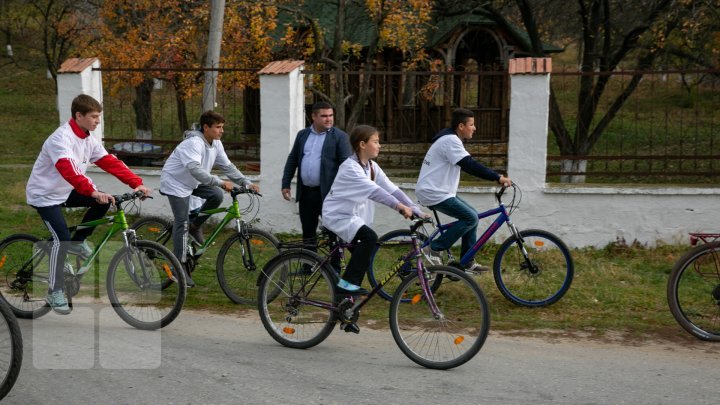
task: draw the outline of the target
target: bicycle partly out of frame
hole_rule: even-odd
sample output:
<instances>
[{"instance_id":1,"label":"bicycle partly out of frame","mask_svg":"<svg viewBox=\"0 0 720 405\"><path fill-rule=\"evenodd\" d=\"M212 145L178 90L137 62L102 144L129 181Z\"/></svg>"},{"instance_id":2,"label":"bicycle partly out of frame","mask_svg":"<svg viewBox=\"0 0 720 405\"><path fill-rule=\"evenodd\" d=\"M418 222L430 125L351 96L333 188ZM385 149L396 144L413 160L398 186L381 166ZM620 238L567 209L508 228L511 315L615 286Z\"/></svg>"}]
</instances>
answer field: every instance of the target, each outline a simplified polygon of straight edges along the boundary
<instances>
[{"instance_id":1,"label":"bicycle partly out of frame","mask_svg":"<svg viewBox=\"0 0 720 405\"><path fill-rule=\"evenodd\" d=\"M65 293L71 306L73 297L80 293L80 281L96 262L95 270L99 273L96 259L111 238L122 233L122 246L110 259L106 277L107 295L111 306L125 322L138 329L153 330L166 326L178 316L184 303L186 295L185 276L180 263L171 252L157 242L136 239L134 230L129 229L122 204L143 197L142 192L114 195L116 211L114 215L70 227L70 231L107 224L112 225L90 255L84 259L77 255L76 267L66 264L64 270ZM19 318L37 318L51 311L45 300L48 288L51 240L25 234L17 234L0 241L0 299L4 300ZM162 289L162 284L171 279L173 287Z\"/></svg>"},{"instance_id":2,"label":"bicycle partly out of frame","mask_svg":"<svg viewBox=\"0 0 720 405\"><path fill-rule=\"evenodd\" d=\"M514 304L530 307L537 307L550 305L558 301L569 290L574 274L574 265L569 249L562 240L553 234L544 230L532 229L519 231L511 221L510 216L519 205L521 198L521 192L518 186L513 184L513 197L507 208L502 200L507 187L502 187L494 194L499 206L478 214L479 219L496 216L494 220L478 239L474 246L458 260L454 258L451 251L447 250L443 255L443 263L460 268L472 261L475 255L505 223L511 234L500 246L495 255L492 270L495 282L502 295ZM400 277L389 283L385 266L377 264L392 261L400 253L413 243L407 229L399 229L380 236L368 276L370 284L375 288L383 279L389 288L380 288L379 293L384 299L392 298L392 290L401 280ZM426 251L432 241L457 222L441 224L436 212L437 225L431 234L426 231L418 234L422 250ZM433 286L434 291L448 278L437 277ZM402 275L412 271L409 267L396 274Z\"/></svg>"},{"instance_id":3,"label":"bicycle partly out of frame","mask_svg":"<svg viewBox=\"0 0 720 405\"><path fill-rule=\"evenodd\" d=\"M16 318L9 306L4 301L0 300L0 401L4 398L13 387L17 379L22 364L23 350L23 343L21 331Z\"/></svg>"},{"instance_id":4,"label":"bicycle partly out of frame","mask_svg":"<svg viewBox=\"0 0 720 405\"><path fill-rule=\"evenodd\" d=\"M670 275L667 286L667 297L670 309L677 322L688 332L699 339L711 341L720 341L720 233L690 233L692 245L697 245L681 257L675 264Z\"/></svg>"},{"instance_id":5,"label":"bicycle partly out of frame","mask_svg":"<svg viewBox=\"0 0 720 405\"><path fill-rule=\"evenodd\" d=\"M232 205L202 212L197 215L208 216L220 213L226 213L202 244L197 244L193 239L188 245L187 264L188 270L192 273L195 269L200 258L215 242L222 231L231 221L235 219L235 230L224 242L218 254L216 264L216 275L221 288L228 298L236 304L254 304L256 300L258 274L265 264L279 253L279 242L275 236L270 233L252 226L253 221L247 222L242 218L244 214L252 213L257 214L261 194L244 187L236 187L230 193ZM156 215L141 218L132 224L131 228L135 230L138 238L156 241L172 250L172 237L173 221ZM249 204L241 210L237 197L242 194L249 196Z\"/></svg>"},{"instance_id":6,"label":"bicycle partly out of frame","mask_svg":"<svg viewBox=\"0 0 720 405\"><path fill-rule=\"evenodd\" d=\"M344 261L344 249L351 248L350 244L338 242L324 258L314 252L298 248L285 251L265 265L260 283L257 302L263 326L275 340L288 347L305 349L317 345L328 337L338 322L343 326L357 321L361 310L389 280L394 278L410 261L415 271L402 274L402 281L394 293L389 312L390 327L394 340L405 355L418 364L435 369L449 369L463 364L473 358L484 344L488 333L490 321L488 306L482 290L472 278L459 270L446 266L423 266L416 231L427 219L415 219L409 230L412 243L410 251L398 256L385 277L363 298L337 294L334 288L338 280L338 275L331 265L332 257L339 257L342 268ZM430 287L438 277L453 277L458 281L433 293Z\"/></svg>"}]
</instances>

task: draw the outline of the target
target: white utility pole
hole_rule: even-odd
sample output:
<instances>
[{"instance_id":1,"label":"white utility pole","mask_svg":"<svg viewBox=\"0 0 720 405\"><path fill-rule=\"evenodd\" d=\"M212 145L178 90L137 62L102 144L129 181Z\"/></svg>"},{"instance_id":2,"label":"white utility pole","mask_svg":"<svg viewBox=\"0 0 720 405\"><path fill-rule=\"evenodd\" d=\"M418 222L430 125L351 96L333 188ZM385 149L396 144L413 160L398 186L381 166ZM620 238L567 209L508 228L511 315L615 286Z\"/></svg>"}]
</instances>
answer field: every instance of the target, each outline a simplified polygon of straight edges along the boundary
<instances>
[{"instance_id":1,"label":"white utility pole","mask_svg":"<svg viewBox=\"0 0 720 405\"><path fill-rule=\"evenodd\" d=\"M219 66L224 16L225 0L212 0L211 4L210 23L206 63L204 68L218 68ZM214 110L216 103L217 71L205 71L205 78L203 92L203 111Z\"/></svg>"}]
</instances>

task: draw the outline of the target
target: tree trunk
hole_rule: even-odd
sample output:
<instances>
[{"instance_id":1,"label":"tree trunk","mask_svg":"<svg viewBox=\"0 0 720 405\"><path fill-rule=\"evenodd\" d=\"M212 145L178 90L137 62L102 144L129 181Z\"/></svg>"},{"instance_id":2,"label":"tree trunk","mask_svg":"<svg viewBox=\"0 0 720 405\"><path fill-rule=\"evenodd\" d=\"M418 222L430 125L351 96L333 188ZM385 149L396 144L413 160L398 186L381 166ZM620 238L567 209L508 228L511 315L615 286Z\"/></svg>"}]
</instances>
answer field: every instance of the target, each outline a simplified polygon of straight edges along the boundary
<instances>
[{"instance_id":1,"label":"tree trunk","mask_svg":"<svg viewBox=\"0 0 720 405\"><path fill-rule=\"evenodd\" d=\"M187 117L186 99L184 90L179 83L175 83L175 94L177 110L177 115L179 127L182 132L190 129L189 124Z\"/></svg>"},{"instance_id":2,"label":"tree trunk","mask_svg":"<svg viewBox=\"0 0 720 405\"><path fill-rule=\"evenodd\" d=\"M571 173L586 173L587 165L587 160L561 160L561 171ZM587 176L579 174L569 174L567 175L562 175L560 181L563 183L584 183Z\"/></svg>"},{"instance_id":3,"label":"tree trunk","mask_svg":"<svg viewBox=\"0 0 720 405\"><path fill-rule=\"evenodd\" d=\"M135 112L136 122L136 139L141 139L145 140L152 139L152 92L154 84L153 79L150 78L145 80L139 85L135 87L136 97L133 103L133 108Z\"/></svg>"}]
</instances>

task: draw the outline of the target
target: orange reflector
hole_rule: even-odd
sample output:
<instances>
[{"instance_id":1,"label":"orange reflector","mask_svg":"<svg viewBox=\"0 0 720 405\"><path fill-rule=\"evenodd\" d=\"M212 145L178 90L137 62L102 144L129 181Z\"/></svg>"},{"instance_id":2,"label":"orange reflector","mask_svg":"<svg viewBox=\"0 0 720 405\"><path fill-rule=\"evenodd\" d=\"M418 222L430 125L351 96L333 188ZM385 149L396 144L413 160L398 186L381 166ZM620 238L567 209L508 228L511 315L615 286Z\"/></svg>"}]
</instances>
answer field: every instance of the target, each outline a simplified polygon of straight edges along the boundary
<instances>
[{"instance_id":1,"label":"orange reflector","mask_svg":"<svg viewBox=\"0 0 720 405\"><path fill-rule=\"evenodd\" d=\"M457 345L461 344L464 340L464 338L463 336L459 336L454 339L454 344Z\"/></svg>"},{"instance_id":2,"label":"orange reflector","mask_svg":"<svg viewBox=\"0 0 720 405\"><path fill-rule=\"evenodd\" d=\"M6 261L7 256L3 256L1 260L0 258L0 267L1 269L4 265Z\"/></svg>"},{"instance_id":3,"label":"orange reflector","mask_svg":"<svg viewBox=\"0 0 720 405\"><path fill-rule=\"evenodd\" d=\"M260 240L251 240L251 244L254 245L258 246L260 245L264 245L265 243L264 241Z\"/></svg>"},{"instance_id":4,"label":"orange reflector","mask_svg":"<svg viewBox=\"0 0 720 405\"><path fill-rule=\"evenodd\" d=\"M414 295L411 301L412 304L417 304L421 299L422 298L420 294Z\"/></svg>"},{"instance_id":5,"label":"orange reflector","mask_svg":"<svg viewBox=\"0 0 720 405\"><path fill-rule=\"evenodd\" d=\"M295 329L291 327L284 327L283 330L284 333L289 334L293 334L295 333Z\"/></svg>"},{"instance_id":6,"label":"orange reflector","mask_svg":"<svg viewBox=\"0 0 720 405\"><path fill-rule=\"evenodd\" d=\"M537 241L534 241L534 245L537 247L542 247L544 246L544 242L539 240L535 240Z\"/></svg>"},{"instance_id":7,"label":"orange reflector","mask_svg":"<svg viewBox=\"0 0 720 405\"><path fill-rule=\"evenodd\" d=\"M173 281L177 281L173 274L172 273L169 267L165 262L163 265L163 268L168 278L172 280Z\"/></svg>"},{"instance_id":8,"label":"orange reflector","mask_svg":"<svg viewBox=\"0 0 720 405\"><path fill-rule=\"evenodd\" d=\"M160 228L154 227L150 227L147 229L151 232L156 233L160 232Z\"/></svg>"}]
</instances>

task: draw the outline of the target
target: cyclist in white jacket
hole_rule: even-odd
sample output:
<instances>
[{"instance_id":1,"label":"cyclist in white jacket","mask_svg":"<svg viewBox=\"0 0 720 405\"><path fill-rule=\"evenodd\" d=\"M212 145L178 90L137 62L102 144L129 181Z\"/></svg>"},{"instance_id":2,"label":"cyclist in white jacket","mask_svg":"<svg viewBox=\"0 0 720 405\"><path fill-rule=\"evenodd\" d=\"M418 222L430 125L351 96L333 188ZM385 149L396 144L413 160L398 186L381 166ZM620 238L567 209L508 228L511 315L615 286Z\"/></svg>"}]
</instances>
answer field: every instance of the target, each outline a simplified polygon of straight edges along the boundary
<instances>
[{"instance_id":1,"label":"cyclist in white jacket","mask_svg":"<svg viewBox=\"0 0 720 405\"><path fill-rule=\"evenodd\" d=\"M345 272L336 287L336 292L342 295L363 295L369 292L360 286L370 265L370 259L378 238L377 234L371 229L374 213L374 201L396 210L407 219L414 214L418 216L427 216L394 184L387 177L377 163L372 160L378 156L380 149L379 134L376 128L366 125L359 125L350 133L350 142L355 154L350 156L341 164L328 195L323 204L322 217L324 226L344 240L353 243L352 255ZM352 323L345 330L357 333L359 329Z\"/></svg>"},{"instance_id":2,"label":"cyclist in white jacket","mask_svg":"<svg viewBox=\"0 0 720 405\"><path fill-rule=\"evenodd\" d=\"M189 211L192 195L206 200L199 210L204 211L219 207L223 199L222 189L228 192L233 189L233 182L259 192L259 187L248 180L229 159L220 140L224 131L224 117L213 111L207 111L200 116L201 131L187 131L185 139L175 149L165 163L161 172L160 185L160 192L168 197L174 218L173 233L174 254L182 263L186 263L186 253L189 233L199 243L204 243L200 226L210 217L203 215L196 216L190 224ZM210 173L215 165L232 181L225 181ZM187 285L192 288L195 284L187 271Z\"/></svg>"}]
</instances>

